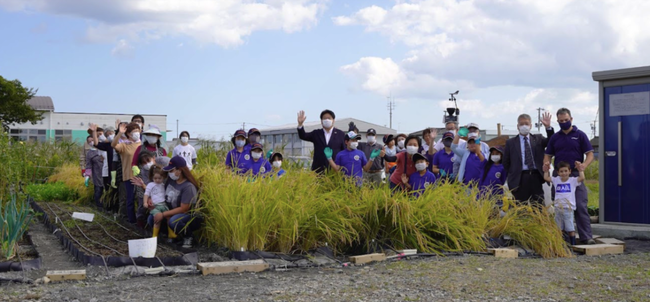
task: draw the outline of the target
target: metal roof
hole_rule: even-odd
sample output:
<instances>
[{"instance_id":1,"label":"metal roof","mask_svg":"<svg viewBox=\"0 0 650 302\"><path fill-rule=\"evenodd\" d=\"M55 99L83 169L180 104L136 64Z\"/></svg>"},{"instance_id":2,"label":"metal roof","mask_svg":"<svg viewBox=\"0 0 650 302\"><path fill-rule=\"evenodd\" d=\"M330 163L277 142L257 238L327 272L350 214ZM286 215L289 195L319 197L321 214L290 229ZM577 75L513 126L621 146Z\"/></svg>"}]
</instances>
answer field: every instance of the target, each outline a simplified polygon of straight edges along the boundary
<instances>
[{"instance_id":1,"label":"metal roof","mask_svg":"<svg viewBox=\"0 0 650 302\"><path fill-rule=\"evenodd\" d=\"M593 72L592 77L594 81L602 81L624 79L642 77L650 76L650 66L643 66L639 67L620 69Z\"/></svg>"},{"instance_id":2,"label":"metal roof","mask_svg":"<svg viewBox=\"0 0 650 302\"><path fill-rule=\"evenodd\" d=\"M26 102L36 110L49 111L54 111L54 105L51 97L47 96L35 96L30 99Z\"/></svg>"},{"instance_id":3,"label":"metal roof","mask_svg":"<svg viewBox=\"0 0 650 302\"><path fill-rule=\"evenodd\" d=\"M378 134L397 134L396 130L376 124L371 123L357 119L353 118L345 118L341 119L335 119L335 127L343 131L348 132L348 124L353 121L359 130L359 132L364 133L370 128L375 129ZM295 132L297 127L297 123L292 123L263 129L259 129L263 136L264 135L280 133L284 133L288 131ZM303 125L306 131L311 131L315 129L322 128L320 121L316 121L312 122L305 122Z\"/></svg>"}]
</instances>

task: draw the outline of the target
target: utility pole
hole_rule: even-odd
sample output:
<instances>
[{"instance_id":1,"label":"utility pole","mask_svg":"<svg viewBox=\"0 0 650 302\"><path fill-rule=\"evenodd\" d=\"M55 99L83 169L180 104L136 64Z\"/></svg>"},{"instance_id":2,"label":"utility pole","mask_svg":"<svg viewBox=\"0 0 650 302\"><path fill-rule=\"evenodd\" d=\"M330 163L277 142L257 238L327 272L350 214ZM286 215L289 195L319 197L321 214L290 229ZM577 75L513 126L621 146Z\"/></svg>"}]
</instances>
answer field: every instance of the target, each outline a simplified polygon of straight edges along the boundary
<instances>
[{"instance_id":1,"label":"utility pole","mask_svg":"<svg viewBox=\"0 0 650 302\"><path fill-rule=\"evenodd\" d=\"M393 111L395 108L395 103L393 98L392 100L392 93L390 97L389 95L387 98L388 101L387 108L389 110L390 122L390 127L392 130L392 115Z\"/></svg>"},{"instance_id":2,"label":"utility pole","mask_svg":"<svg viewBox=\"0 0 650 302\"><path fill-rule=\"evenodd\" d=\"M245 130L245 122L243 122L242 125L242 130Z\"/></svg>"},{"instance_id":3,"label":"utility pole","mask_svg":"<svg viewBox=\"0 0 650 302\"><path fill-rule=\"evenodd\" d=\"M536 109L538 112L538 121L535 125L538 131L538 133L542 133L540 131L541 125L542 127L541 118L541 112L546 110L540 107Z\"/></svg>"}]
</instances>

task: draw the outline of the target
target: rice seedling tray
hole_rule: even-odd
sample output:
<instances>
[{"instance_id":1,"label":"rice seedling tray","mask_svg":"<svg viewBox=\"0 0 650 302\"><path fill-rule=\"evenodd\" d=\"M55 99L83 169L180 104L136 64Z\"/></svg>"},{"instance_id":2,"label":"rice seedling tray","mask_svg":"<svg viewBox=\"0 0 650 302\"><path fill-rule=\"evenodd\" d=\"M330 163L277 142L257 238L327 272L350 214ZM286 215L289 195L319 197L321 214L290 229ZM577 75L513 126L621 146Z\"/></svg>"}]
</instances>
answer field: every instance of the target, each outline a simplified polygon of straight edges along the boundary
<instances>
[{"instance_id":1,"label":"rice seedling tray","mask_svg":"<svg viewBox=\"0 0 650 302\"><path fill-rule=\"evenodd\" d=\"M34 211L41 214L41 220L44 224L59 240L66 250L74 256L77 260L85 265L108 266L117 267L133 265L152 267L190 265L198 264L198 254L194 251L185 253L159 242L155 258L129 257L128 246L128 240L147 238L143 232L123 225L117 221L109 218L91 208L56 202L43 202L39 204L32 200L30 204ZM72 211L95 213L95 218L93 222L89 222L72 219Z\"/></svg>"},{"instance_id":2,"label":"rice seedling tray","mask_svg":"<svg viewBox=\"0 0 650 302\"><path fill-rule=\"evenodd\" d=\"M42 264L42 259L34 247L31 237L28 233L25 233L23 240L18 243L19 247L17 252L19 257L14 258L8 261L0 261L0 272L16 271L20 271L37 270L41 268Z\"/></svg>"}]
</instances>

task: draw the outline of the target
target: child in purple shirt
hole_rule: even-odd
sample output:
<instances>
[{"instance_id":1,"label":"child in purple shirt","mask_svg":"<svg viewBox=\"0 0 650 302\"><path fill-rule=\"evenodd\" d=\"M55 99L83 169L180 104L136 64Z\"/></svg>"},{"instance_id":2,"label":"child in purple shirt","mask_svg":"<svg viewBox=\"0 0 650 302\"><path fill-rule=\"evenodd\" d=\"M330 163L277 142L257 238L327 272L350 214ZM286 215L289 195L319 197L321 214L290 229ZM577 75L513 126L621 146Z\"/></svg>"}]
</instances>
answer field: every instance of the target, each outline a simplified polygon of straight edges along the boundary
<instances>
[{"instance_id":1,"label":"child in purple shirt","mask_svg":"<svg viewBox=\"0 0 650 302\"><path fill-rule=\"evenodd\" d=\"M503 185L505 184L507 177L506 171L501 163L501 159L503 155L503 150L501 146L495 146L490 148L490 156L484 163L481 173L481 177L479 185L481 196L489 195L490 196L494 196L503 195ZM501 206L502 200L501 198L497 198L498 205Z\"/></svg>"},{"instance_id":2,"label":"child in purple shirt","mask_svg":"<svg viewBox=\"0 0 650 302\"><path fill-rule=\"evenodd\" d=\"M363 171L368 172L372 166L374 159L378 156L383 156L386 152L382 150L373 150L370 156L370 160L368 160L363 152L357 149L358 147L358 140L362 137L354 132L351 124L351 129L345 137L345 143L347 148L337 153L335 160L332 159L332 149L328 147L323 150L329 162L331 168L335 171L343 171L346 176L355 178L357 185L361 187Z\"/></svg>"},{"instance_id":3,"label":"child in purple shirt","mask_svg":"<svg viewBox=\"0 0 650 302\"><path fill-rule=\"evenodd\" d=\"M404 184L409 189L413 196L417 198L422 195L425 190L436 182L436 176L430 171L427 168L429 164L428 159L422 154L417 153L413 155L413 158L417 172L418 173L412 173L408 179L408 182ZM403 177L407 177L404 174Z\"/></svg>"},{"instance_id":4,"label":"child in purple shirt","mask_svg":"<svg viewBox=\"0 0 650 302\"><path fill-rule=\"evenodd\" d=\"M233 136L232 143L236 146L232 150L228 152L225 163L228 169L236 173L241 174L245 174L251 167L252 160L251 162L250 148L247 144L246 132L243 130L237 130Z\"/></svg>"},{"instance_id":5,"label":"child in purple shirt","mask_svg":"<svg viewBox=\"0 0 650 302\"><path fill-rule=\"evenodd\" d=\"M263 158L263 146L259 143L253 143L250 148L251 148L250 155L251 153L251 164L250 164L253 177L254 176L261 176L266 174L272 172L272 168L271 165L267 159Z\"/></svg>"}]
</instances>

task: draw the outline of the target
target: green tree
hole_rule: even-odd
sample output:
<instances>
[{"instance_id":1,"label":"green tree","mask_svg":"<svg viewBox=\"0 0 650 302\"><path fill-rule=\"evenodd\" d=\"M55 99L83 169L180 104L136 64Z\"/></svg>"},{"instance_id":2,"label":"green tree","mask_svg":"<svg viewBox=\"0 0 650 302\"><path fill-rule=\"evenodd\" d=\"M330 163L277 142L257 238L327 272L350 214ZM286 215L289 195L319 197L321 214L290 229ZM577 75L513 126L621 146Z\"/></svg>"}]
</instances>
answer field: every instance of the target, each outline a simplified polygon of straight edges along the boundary
<instances>
[{"instance_id":1,"label":"green tree","mask_svg":"<svg viewBox=\"0 0 650 302\"><path fill-rule=\"evenodd\" d=\"M1 76L0 77L0 119L4 131L8 131L10 124L30 122L33 124L43 119L42 112L39 112L33 109L27 102L30 99L35 95L36 91L32 88L23 87L19 80L10 81Z\"/></svg>"}]
</instances>

